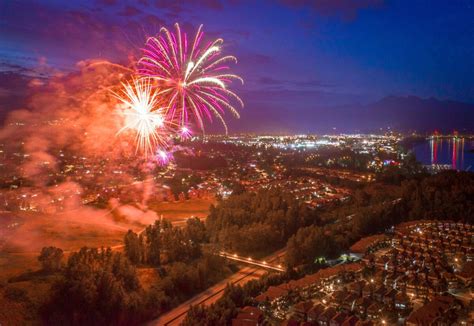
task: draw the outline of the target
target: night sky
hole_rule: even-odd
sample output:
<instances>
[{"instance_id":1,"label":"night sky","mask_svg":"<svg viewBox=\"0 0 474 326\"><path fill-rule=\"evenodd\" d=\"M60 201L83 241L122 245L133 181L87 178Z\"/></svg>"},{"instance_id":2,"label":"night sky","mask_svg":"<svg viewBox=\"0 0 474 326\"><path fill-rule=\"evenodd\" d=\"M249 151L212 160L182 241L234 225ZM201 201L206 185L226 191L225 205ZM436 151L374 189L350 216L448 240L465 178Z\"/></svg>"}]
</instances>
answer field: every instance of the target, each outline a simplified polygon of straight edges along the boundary
<instances>
[{"instance_id":1,"label":"night sky","mask_svg":"<svg viewBox=\"0 0 474 326\"><path fill-rule=\"evenodd\" d=\"M59 71L73 71L80 60L101 58L126 65L137 56L146 36L156 34L161 26L172 27L173 22L179 22L183 29L192 34L202 22L207 37L224 37L224 53L236 55L240 62L233 70L245 79L245 85L237 90L247 106L241 111L242 119L229 124L234 131L256 130L271 131L307 131L322 111L330 112L341 106L364 105L389 95L431 97L474 103L474 1L464 0L439 1L431 0L390 1L374 0L320 0L242 1L197 0L193 1L163 0L121 1L115 0L65 1L32 1L0 0L0 110L5 111L21 103L26 82L31 76L45 78Z\"/></svg>"}]
</instances>

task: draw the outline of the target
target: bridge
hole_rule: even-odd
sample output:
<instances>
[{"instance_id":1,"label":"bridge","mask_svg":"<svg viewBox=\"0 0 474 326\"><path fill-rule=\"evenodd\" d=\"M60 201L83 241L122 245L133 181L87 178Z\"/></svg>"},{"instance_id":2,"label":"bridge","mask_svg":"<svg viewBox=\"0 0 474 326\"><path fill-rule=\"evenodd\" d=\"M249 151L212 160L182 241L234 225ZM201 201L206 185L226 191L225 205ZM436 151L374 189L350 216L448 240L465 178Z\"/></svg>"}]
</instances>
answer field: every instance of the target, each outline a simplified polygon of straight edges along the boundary
<instances>
[{"instance_id":1,"label":"bridge","mask_svg":"<svg viewBox=\"0 0 474 326\"><path fill-rule=\"evenodd\" d=\"M279 264L277 265L271 264L265 261L255 260L250 257L242 257L236 254L232 254L224 251L220 251L218 255L224 258L249 265L260 267L266 269L272 270L280 272L285 272L286 270L283 266Z\"/></svg>"}]
</instances>

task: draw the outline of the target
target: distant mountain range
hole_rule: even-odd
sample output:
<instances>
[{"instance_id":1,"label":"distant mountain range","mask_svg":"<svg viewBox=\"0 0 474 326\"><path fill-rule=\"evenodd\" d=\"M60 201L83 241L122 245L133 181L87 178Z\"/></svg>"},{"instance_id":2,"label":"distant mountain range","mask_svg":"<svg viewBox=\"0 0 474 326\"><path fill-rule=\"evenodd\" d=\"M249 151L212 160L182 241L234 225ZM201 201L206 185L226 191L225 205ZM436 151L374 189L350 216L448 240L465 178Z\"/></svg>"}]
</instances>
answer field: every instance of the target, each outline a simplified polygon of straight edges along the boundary
<instances>
[{"instance_id":1,"label":"distant mountain range","mask_svg":"<svg viewBox=\"0 0 474 326\"><path fill-rule=\"evenodd\" d=\"M474 104L448 100L439 100L435 98L422 98L415 96L387 96L376 102L366 105L348 105L332 108L318 107L311 110L295 108L292 113L275 111L264 113L257 110L246 113L240 121L236 121L236 127L234 131L244 132L248 131L296 133L300 132L311 133L329 133L376 132L389 127L393 130L404 132L432 132L436 130L440 132L450 132L454 131L474 133ZM24 107L25 96L4 98L0 97L0 129L6 117L13 107L17 108ZM257 119L254 114L264 115Z\"/></svg>"},{"instance_id":2,"label":"distant mountain range","mask_svg":"<svg viewBox=\"0 0 474 326\"><path fill-rule=\"evenodd\" d=\"M414 96L401 97L395 96L389 96L364 107L362 114L364 120L378 127L389 126L397 130L408 131L431 131L436 130L449 132L454 130L463 131L474 131L474 104L471 104L447 100L440 100L433 98L424 99Z\"/></svg>"},{"instance_id":3,"label":"distant mountain range","mask_svg":"<svg viewBox=\"0 0 474 326\"><path fill-rule=\"evenodd\" d=\"M389 127L394 130L405 132L432 132L436 130L440 132L451 132L455 130L462 132L474 132L474 104L431 98L424 99L416 96L387 96L376 102L366 105L349 105L328 110L318 109L313 112L315 117L314 127L326 131L330 128L340 132L372 132Z\"/></svg>"}]
</instances>

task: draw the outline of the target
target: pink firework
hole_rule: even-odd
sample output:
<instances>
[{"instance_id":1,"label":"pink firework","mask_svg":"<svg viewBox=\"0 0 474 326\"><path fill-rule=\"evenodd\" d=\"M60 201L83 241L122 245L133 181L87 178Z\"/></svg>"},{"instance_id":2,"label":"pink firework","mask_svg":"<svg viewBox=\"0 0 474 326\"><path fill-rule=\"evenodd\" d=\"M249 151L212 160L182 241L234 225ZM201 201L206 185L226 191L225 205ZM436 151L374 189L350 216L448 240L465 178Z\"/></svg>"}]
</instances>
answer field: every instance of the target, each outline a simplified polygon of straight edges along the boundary
<instances>
[{"instance_id":1,"label":"pink firework","mask_svg":"<svg viewBox=\"0 0 474 326\"><path fill-rule=\"evenodd\" d=\"M160 33L155 37L149 37L143 50L143 55L138 64L140 74L156 80L160 91L160 96L164 96L168 102L167 113L169 119L179 121L179 126L187 128L190 123L195 123L204 131L204 119L211 121L213 117L218 118L222 123L227 133L227 126L223 116L226 110L231 111L238 119L239 115L234 103L238 103L243 108L243 102L238 96L228 88L233 80L243 81L239 76L229 73L228 62L238 62L234 56L221 56L222 38L204 45L203 40L202 24L199 28L194 38L188 42L188 38L186 33L181 32L179 24L175 23L175 33L165 28L161 28Z\"/></svg>"},{"instance_id":2,"label":"pink firework","mask_svg":"<svg viewBox=\"0 0 474 326\"><path fill-rule=\"evenodd\" d=\"M192 131L186 126L182 126L179 133L179 137L183 140L185 140L191 138L192 134Z\"/></svg>"},{"instance_id":3,"label":"pink firework","mask_svg":"<svg viewBox=\"0 0 474 326\"><path fill-rule=\"evenodd\" d=\"M166 151L162 149L160 149L156 154L156 161L161 165L167 165L171 158L171 154Z\"/></svg>"}]
</instances>

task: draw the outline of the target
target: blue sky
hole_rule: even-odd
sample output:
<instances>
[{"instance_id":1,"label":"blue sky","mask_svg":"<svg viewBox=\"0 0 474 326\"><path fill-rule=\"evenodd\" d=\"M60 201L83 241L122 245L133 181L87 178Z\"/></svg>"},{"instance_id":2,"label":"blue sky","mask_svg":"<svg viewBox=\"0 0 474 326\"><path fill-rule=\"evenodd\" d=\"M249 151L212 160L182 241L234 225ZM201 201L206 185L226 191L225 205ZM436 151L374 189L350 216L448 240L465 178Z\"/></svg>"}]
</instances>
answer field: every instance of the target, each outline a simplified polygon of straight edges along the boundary
<instances>
[{"instance_id":1,"label":"blue sky","mask_svg":"<svg viewBox=\"0 0 474 326\"><path fill-rule=\"evenodd\" d=\"M474 103L474 2L467 0L437 1L328 0L232 1L206 0L184 1L162 0L122 1L116 0L56 1L8 0L0 3L0 72L3 80L0 84L0 97L16 92L7 78L20 78L16 75L34 73L43 66L61 70L74 70L76 62L87 59L102 58L125 64L135 57L146 36L156 33L162 25L170 27L177 21L189 33L193 33L201 22L208 37L224 37L225 53L234 54L240 59L235 69L247 82L239 91L246 102L245 117L237 126L259 119L267 119L272 128L303 123L322 110L330 110L336 107L369 103L388 95L434 97Z\"/></svg>"}]
</instances>

